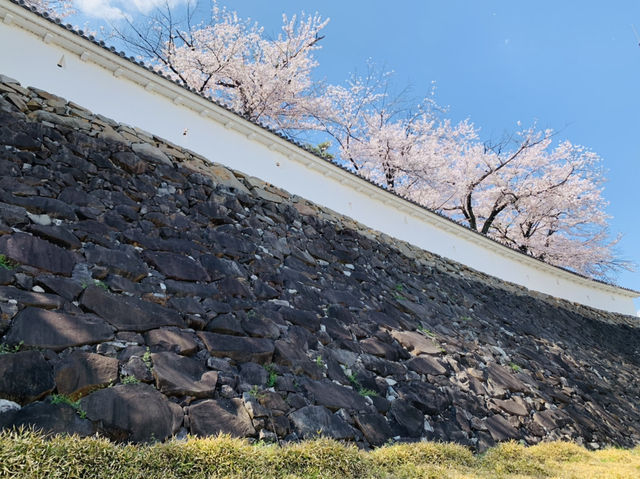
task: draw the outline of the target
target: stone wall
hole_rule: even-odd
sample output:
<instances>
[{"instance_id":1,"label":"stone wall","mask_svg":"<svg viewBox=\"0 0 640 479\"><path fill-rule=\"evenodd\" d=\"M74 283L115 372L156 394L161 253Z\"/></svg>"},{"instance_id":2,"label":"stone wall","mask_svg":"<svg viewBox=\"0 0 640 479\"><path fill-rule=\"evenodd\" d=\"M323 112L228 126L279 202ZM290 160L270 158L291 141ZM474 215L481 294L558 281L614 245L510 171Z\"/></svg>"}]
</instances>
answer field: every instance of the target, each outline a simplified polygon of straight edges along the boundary
<instances>
[{"instance_id":1,"label":"stone wall","mask_svg":"<svg viewBox=\"0 0 640 479\"><path fill-rule=\"evenodd\" d=\"M31 425L52 432L99 433L117 441L154 441L187 434L206 435L222 432L263 440L295 440L321 434L369 447L395 440L429 439L460 442L482 450L498 441L517 438L530 444L549 439L573 439L594 448L610 443L627 446L639 443L638 378L640 331L632 318L599 311L529 292L392 239L257 179L212 163L146 132L117 123L43 91L24 88L4 76L0 79L0 353L0 427Z\"/></svg>"}]
</instances>

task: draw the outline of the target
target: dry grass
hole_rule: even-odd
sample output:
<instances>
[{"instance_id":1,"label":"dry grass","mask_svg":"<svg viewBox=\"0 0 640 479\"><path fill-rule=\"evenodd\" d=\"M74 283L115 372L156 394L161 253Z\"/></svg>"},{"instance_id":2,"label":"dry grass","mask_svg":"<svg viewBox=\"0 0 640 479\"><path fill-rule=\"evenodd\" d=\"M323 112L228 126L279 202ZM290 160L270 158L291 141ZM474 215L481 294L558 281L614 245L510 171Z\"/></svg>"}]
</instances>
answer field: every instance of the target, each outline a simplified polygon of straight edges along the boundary
<instances>
[{"instance_id":1,"label":"dry grass","mask_svg":"<svg viewBox=\"0 0 640 479\"><path fill-rule=\"evenodd\" d=\"M55 479L59 478L152 479L256 478L379 479L501 479L535 479L539 478L576 479L621 479L640 478L640 447L628 450L611 448L592 453L574 444L558 442L526 447L514 442L504 443L479 456L474 456L468 449L454 444L434 443L401 444L383 447L368 453L329 439L319 439L280 447L272 445L251 445L248 441L223 436L150 445L118 445L99 438L80 439L64 436L48 438L30 431L0 432L0 478Z\"/></svg>"}]
</instances>

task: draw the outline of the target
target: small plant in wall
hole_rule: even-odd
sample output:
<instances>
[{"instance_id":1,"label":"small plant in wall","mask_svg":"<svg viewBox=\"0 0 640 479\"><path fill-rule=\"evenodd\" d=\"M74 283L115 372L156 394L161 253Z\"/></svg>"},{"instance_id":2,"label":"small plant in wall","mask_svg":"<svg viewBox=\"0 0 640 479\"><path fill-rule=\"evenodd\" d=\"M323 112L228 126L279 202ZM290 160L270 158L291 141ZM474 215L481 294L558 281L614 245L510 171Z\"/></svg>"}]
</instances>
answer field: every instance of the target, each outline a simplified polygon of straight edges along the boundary
<instances>
[{"instance_id":1,"label":"small plant in wall","mask_svg":"<svg viewBox=\"0 0 640 479\"><path fill-rule=\"evenodd\" d=\"M96 279L92 279L94 280L88 282L86 281L81 282L80 284L83 289L85 289L91 285L93 285L107 291L109 290L109 287L104 281Z\"/></svg>"},{"instance_id":2,"label":"small plant in wall","mask_svg":"<svg viewBox=\"0 0 640 479\"><path fill-rule=\"evenodd\" d=\"M346 375L353 388L363 397L374 397L379 395L376 391L363 387L358 381L354 373Z\"/></svg>"},{"instance_id":3,"label":"small plant in wall","mask_svg":"<svg viewBox=\"0 0 640 479\"><path fill-rule=\"evenodd\" d=\"M127 376L121 375L120 380L121 383L125 385L129 385L141 383L138 379L133 376Z\"/></svg>"},{"instance_id":4,"label":"small plant in wall","mask_svg":"<svg viewBox=\"0 0 640 479\"><path fill-rule=\"evenodd\" d=\"M72 399L67 396L59 394L54 394L50 396L50 400L51 404L65 404L71 406L82 419L86 419L87 415L86 411L83 410L80 405L80 400L73 401Z\"/></svg>"},{"instance_id":5,"label":"small plant in wall","mask_svg":"<svg viewBox=\"0 0 640 479\"><path fill-rule=\"evenodd\" d=\"M16 264L16 263L5 255L4 254L0 254L0 268L6 269L7 270L11 270L15 268Z\"/></svg>"},{"instance_id":6,"label":"small plant in wall","mask_svg":"<svg viewBox=\"0 0 640 479\"><path fill-rule=\"evenodd\" d=\"M377 397L378 395L379 394L375 391L370 389L363 388L359 390L359 394L364 397Z\"/></svg>"},{"instance_id":7,"label":"small plant in wall","mask_svg":"<svg viewBox=\"0 0 640 479\"><path fill-rule=\"evenodd\" d=\"M432 331L428 329L418 325L417 330L420 332L431 339L435 339L436 337L435 333Z\"/></svg>"},{"instance_id":8,"label":"small plant in wall","mask_svg":"<svg viewBox=\"0 0 640 479\"><path fill-rule=\"evenodd\" d=\"M266 385L269 388L275 387L277 382L278 375L273 364L268 364L264 366L264 368L268 374L268 379Z\"/></svg>"},{"instance_id":9,"label":"small plant in wall","mask_svg":"<svg viewBox=\"0 0 640 479\"><path fill-rule=\"evenodd\" d=\"M0 355L3 354L8 354L15 353L19 352L25 342L21 341L17 344L12 346L5 343L0 344Z\"/></svg>"},{"instance_id":10,"label":"small plant in wall","mask_svg":"<svg viewBox=\"0 0 640 479\"><path fill-rule=\"evenodd\" d=\"M142 357L142 360L146 367L150 370L151 370L153 365L152 363L152 359L150 349L151 348L147 347L145 352Z\"/></svg>"},{"instance_id":11,"label":"small plant in wall","mask_svg":"<svg viewBox=\"0 0 640 479\"><path fill-rule=\"evenodd\" d=\"M522 371L522 367L517 364L513 362L510 362L508 366L514 373L518 373Z\"/></svg>"},{"instance_id":12,"label":"small plant in wall","mask_svg":"<svg viewBox=\"0 0 640 479\"><path fill-rule=\"evenodd\" d=\"M264 396L260 393L260 390L258 386L257 385L253 385L251 389L248 392L248 393L252 398L259 399Z\"/></svg>"}]
</instances>

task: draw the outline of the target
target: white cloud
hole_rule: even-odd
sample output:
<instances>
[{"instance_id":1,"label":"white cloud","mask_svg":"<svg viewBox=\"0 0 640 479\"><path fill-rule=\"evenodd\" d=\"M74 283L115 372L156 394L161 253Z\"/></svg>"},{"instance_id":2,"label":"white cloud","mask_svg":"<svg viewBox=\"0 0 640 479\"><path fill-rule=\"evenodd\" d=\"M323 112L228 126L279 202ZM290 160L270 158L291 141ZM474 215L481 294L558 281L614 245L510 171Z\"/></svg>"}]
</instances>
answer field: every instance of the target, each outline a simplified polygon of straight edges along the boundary
<instances>
[{"instance_id":1,"label":"white cloud","mask_svg":"<svg viewBox=\"0 0 640 479\"><path fill-rule=\"evenodd\" d=\"M188 2L190 0L134 0L131 2L139 12L146 14L152 10L157 7L165 7L168 2L169 7L174 7Z\"/></svg>"},{"instance_id":2,"label":"white cloud","mask_svg":"<svg viewBox=\"0 0 640 479\"><path fill-rule=\"evenodd\" d=\"M101 18L107 20L120 20L130 17L123 10L113 5L112 4L112 0L74 0L74 4L82 14L93 17Z\"/></svg>"},{"instance_id":3,"label":"white cloud","mask_svg":"<svg viewBox=\"0 0 640 479\"><path fill-rule=\"evenodd\" d=\"M75 7L83 14L90 17L99 18L106 20L115 20L130 19L137 13L149 14L153 9L158 7L162 8L168 4L172 8L189 2L191 0L73 0Z\"/></svg>"}]
</instances>

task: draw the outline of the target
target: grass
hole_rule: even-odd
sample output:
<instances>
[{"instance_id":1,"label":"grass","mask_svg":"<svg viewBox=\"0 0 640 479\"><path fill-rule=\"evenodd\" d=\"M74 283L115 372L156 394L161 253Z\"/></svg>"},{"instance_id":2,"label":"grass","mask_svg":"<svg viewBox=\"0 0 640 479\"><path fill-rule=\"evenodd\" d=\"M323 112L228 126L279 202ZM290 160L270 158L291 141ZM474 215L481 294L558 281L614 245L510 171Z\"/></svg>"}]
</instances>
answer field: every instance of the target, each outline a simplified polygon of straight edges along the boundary
<instances>
[{"instance_id":1,"label":"grass","mask_svg":"<svg viewBox=\"0 0 640 479\"><path fill-rule=\"evenodd\" d=\"M56 478L119 479L160 477L170 479L238 478L257 479L294 478L325 479L419 479L431 478L470 479L585 479L600 479L640 477L640 447L628 450L614 448L591 452L572 443L556 442L527 447L514 442L501 444L482 455L475 455L467 448L454 444L423 442L412 444L393 444L365 453L354 446L323 438L282 446L259 443L252 445L246 440L222 436L200 439L190 438L186 441L171 441L149 445L117 444L95 437L81 439L65 436L46 437L33 431L20 430L0 432L0 479L17 478L33 479Z\"/></svg>"}]
</instances>

